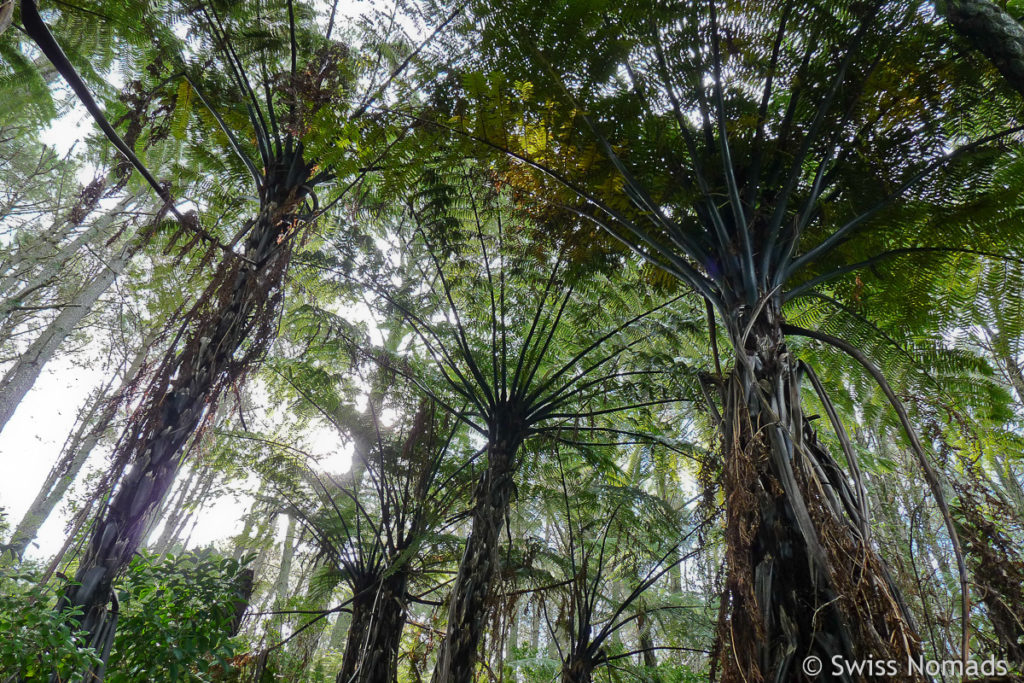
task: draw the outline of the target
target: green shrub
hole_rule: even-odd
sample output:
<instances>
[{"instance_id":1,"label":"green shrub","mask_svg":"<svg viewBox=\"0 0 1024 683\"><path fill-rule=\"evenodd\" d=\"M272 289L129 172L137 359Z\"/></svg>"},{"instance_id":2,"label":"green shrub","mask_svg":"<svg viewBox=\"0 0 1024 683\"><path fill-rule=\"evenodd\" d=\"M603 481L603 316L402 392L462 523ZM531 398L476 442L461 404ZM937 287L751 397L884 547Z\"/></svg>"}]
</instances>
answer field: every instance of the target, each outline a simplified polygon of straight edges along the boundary
<instances>
[{"instance_id":1,"label":"green shrub","mask_svg":"<svg viewBox=\"0 0 1024 683\"><path fill-rule=\"evenodd\" d=\"M53 609L54 597L47 589L37 585L38 578L29 572L1 571L0 576L0 664L0 675L5 679L9 676L19 676L26 680L45 680L55 671L63 681L73 672L86 670L100 661L95 651L89 648L79 649L76 643L76 634L68 617L81 615L78 611L57 612Z\"/></svg>"},{"instance_id":2,"label":"green shrub","mask_svg":"<svg viewBox=\"0 0 1024 683\"><path fill-rule=\"evenodd\" d=\"M243 563L203 552L191 552L176 556L159 557L146 555L135 557L119 587L120 619L105 679L110 683L123 683L155 680L170 681L209 681L221 677L232 668L228 661L236 654L236 645L231 636L237 602L244 597L240 593Z\"/></svg>"}]
</instances>

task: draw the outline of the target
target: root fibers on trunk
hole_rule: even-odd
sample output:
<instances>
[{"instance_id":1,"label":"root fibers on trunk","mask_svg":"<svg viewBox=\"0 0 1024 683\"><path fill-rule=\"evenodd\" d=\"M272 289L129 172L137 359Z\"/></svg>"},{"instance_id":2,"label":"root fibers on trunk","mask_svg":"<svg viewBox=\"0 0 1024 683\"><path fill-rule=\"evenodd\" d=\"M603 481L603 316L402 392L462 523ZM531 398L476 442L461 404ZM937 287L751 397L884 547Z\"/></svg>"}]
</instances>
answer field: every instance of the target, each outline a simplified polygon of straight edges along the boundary
<instances>
[{"instance_id":1,"label":"root fibers on trunk","mask_svg":"<svg viewBox=\"0 0 1024 683\"><path fill-rule=\"evenodd\" d=\"M406 617L406 602L407 575L401 570L385 578L380 578L359 590L352 600L352 614L342 667L336 678L336 683L390 683L396 680L400 640Z\"/></svg>"},{"instance_id":2,"label":"root fibers on trunk","mask_svg":"<svg viewBox=\"0 0 1024 683\"><path fill-rule=\"evenodd\" d=\"M505 429L497 428L491 445L488 449L488 465L476 488L471 530L452 591L446 635L440 650L432 679L432 683L469 683L473 681L478 648L486 623L488 602L500 560L498 549L503 523L507 515L514 486L513 480L515 455L522 440L521 430L512 425Z\"/></svg>"},{"instance_id":3,"label":"root fibers on trunk","mask_svg":"<svg viewBox=\"0 0 1024 683\"><path fill-rule=\"evenodd\" d=\"M297 219L293 214L306 195L305 182L309 175L299 146L285 153L268 173L262 209L247 235L242 255L228 255L220 263L210 284L187 316L176 337L184 342L167 353L148 387L140 407L131 418L115 450L114 460L131 464L94 527L74 580L59 604L81 607L84 613L79 627L90 634L88 645L94 645L104 623L114 578L127 567L139 544L153 510L175 478L184 448L212 411L224 388L237 381L264 352L272 338L281 283L290 258L292 233Z\"/></svg>"},{"instance_id":4,"label":"root fibers on trunk","mask_svg":"<svg viewBox=\"0 0 1024 683\"><path fill-rule=\"evenodd\" d=\"M865 536L864 505L834 458L827 452L804 417L800 401L800 371L785 346L778 328L768 320L759 330L755 324L737 364L724 386L724 486L727 516L726 531L728 573L719 628L724 647L720 655L724 682L839 680L860 681L857 673L834 674L834 660L853 664L870 658L906 662L921 652L913 625L885 566ZM823 674L808 676L801 664L811 655L821 660ZM903 666L903 680L916 680Z\"/></svg>"}]
</instances>

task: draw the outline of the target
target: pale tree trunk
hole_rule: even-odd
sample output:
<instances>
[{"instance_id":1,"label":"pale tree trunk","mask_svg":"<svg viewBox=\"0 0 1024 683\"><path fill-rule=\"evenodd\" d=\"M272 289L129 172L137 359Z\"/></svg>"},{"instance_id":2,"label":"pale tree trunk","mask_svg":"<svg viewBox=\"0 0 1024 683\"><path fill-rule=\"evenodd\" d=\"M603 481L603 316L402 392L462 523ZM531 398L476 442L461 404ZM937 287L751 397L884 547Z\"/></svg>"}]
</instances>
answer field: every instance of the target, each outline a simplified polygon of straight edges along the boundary
<instances>
[{"instance_id":1,"label":"pale tree trunk","mask_svg":"<svg viewBox=\"0 0 1024 683\"><path fill-rule=\"evenodd\" d=\"M35 383L44 367L54 356L64 341L90 312L98 299L114 282L133 255L137 245L124 248L116 257L104 264L101 270L72 300L42 332L8 371L0 382L0 433L2 431L25 396Z\"/></svg>"},{"instance_id":2,"label":"pale tree trunk","mask_svg":"<svg viewBox=\"0 0 1024 683\"><path fill-rule=\"evenodd\" d=\"M264 523L259 525L258 531L265 541L259 550L253 563L253 568L257 582L265 576L268 584L270 580L270 571L271 555L275 547L274 542L276 535L276 527L279 517L279 513L273 512L268 514ZM267 590L261 594L261 603L259 611L263 611L268 608L274 598L273 591Z\"/></svg>"},{"instance_id":3,"label":"pale tree trunk","mask_svg":"<svg viewBox=\"0 0 1024 683\"><path fill-rule=\"evenodd\" d=\"M519 644L519 637L520 609L518 600L514 599L514 603L509 616L509 635L507 643L507 657L512 657L514 649L518 648Z\"/></svg>"},{"instance_id":4,"label":"pale tree trunk","mask_svg":"<svg viewBox=\"0 0 1024 683\"><path fill-rule=\"evenodd\" d=\"M107 179L101 176L96 178L83 188L74 202L63 217L56 217L47 229L40 230L24 243L19 243L7 259L0 262L0 295L6 296L11 288L24 281L34 279L31 274L40 263L47 263L44 272L50 272L51 279L60 273L60 264L65 263L78 253L78 249L91 242L96 236L95 225L88 227L77 237L63 247L59 245L74 232L94 210L107 187ZM0 218L5 218L17 208L19 199L15 199L0 210ZM117 217L111 213L106 216Z\"/></svg>"},{"instance_id":5,"label":"pale tree trunk","mask_svg":"<svg viewBox=\"0 0 1024 683\"><path fill-rule=\"evenodd\" d=\"M169 531L178 525L182 516L180 512L185 503L184 499L191 487L198 472L198 468L190 468L188 476L174 488L169 489L168 493L160 503L158 512L150 521L144 534L146 540L144 544L153 552L161 554L159 550L166 537L170 536ZM151 538L162 521L163 525L160 537L155 541Z\"/></svg>"},{"instance_id":6,"label":"pale tree trunk","mask_svg":"<svg viewBox=\"0 0 1024 683\"><path fill-rule=\"evenodd\" d=\"M217 478L217 471L203 463L197 462L192 469L189 476L182 484L173 500L166 507L160 516L166 518L159 538L153 546L153 551L161 556L167 554L173 545L179 541L183 532L190 521L197 519L206 496Z\"/></svg>"},{"instance_id":7,"label":"pale tree trunk","mask_svg":"<svg viewBox=\"0 0 1024 683\"><path fill-rule=\"evenodd\" d=\"M154 336L150 335L143 339L139 349L121 375L120 384L114 392L105 396L97 396L89 405L79 420L78 427L67 440L58 461L48 475L35 499L15 529L9 545L18 556L22 555L79 474L92 451L109 427L115 416L128 387L135 381L146 359Z\"/></svg>"},{"instance_id":8,"label":"pale tree trunk","mask_svg":"<svg viewBox=\"0 0 1024 683\"><path fill-rule=\"evenodd\" d=\"M656 653L654 649L655 645L652 635L653 626L650 622L648 615L642 605L639 605L637 613L636 624L638 635L638 643L641 650L641 664L646 667L654 669L658 664Z\"/></svg>"},{"instance_id":9,"label":"pale tree trunk","mask_svg":"<svg viewBox=\"0 0 1024 683\"><path fill-rule=\"evenodd\" d=\"M289 580L295 547L296 517L288 514L286 532L282 545L282 549L278 575L275 584L275 599L278 604L284 604L288 597Z\"/></svg>"},{"instance_id":10,"label":"pale tree trunk","mask_svg":"<svg viewBox=\"0 0 1024 683\"><path fill-rule=\"evenodd\" d=\"M344 649L351 622L351 616L348 612L340 611L338 614L330 633L329 644L329 648L340 650L344 653Z\"/></svg>"},{"instance_id":11,"label":"pale tree trunk","mask_svg":"<svg viewBox=\"0 0 1024 683\"><path fill-rule=\"evenodd\" d=\"M530 644L531 652L535 654L538 652L541 624L540 607L536 600L530 607L531 622L530 631Z\"/></svg>"},{"instance_id":12,"label":"pale tree trunk","mask_svg":"<svg viewBox=\"0 0 1024 683\"><path fill-rule=\"evenodd\" d=\"M277 514L270 514L265 498L267 487L266 481L260 483L252 504L244 517L243 527L238 536L233 539L233 558L240 561L251 548L254 533L261 543L268 535L268 531L275 523Z\"/></svg>"},{"instance_id":13,"label":"pale tree trunk","mask_svg":"<svg viewBox=\"0 0 1024 683\"><path fill-rule=\"evenodd\" d=\"M254 520L255 512L251 507L243 519L243 527L238 536L233 539L233 547L232 556L234 560L239 560L244 556L249 544L250 539L254 525ZM258 500L254 503L253 508L260 502Z\"/></svg>"},{"instance_id":14,"label":"pale tree trunk","mask_svg":"<svg viewBox=\"0 0 1024 683\"><path fill-rule=\"evenodd\" d=\"M136 200L133 195L124 198L112 209L96 219L76 237L53 253L39 259L45 263L36 273L29 276L15 292L8 293L10 289L23 280L24 273L20 271L6 275L0 279L0 294L4 294L4 299L0 306L0 316L5 315L22 303L29 296L59 278L72 258L83 252L86 246L103 242L110 228Z\"/></svg>"}]
</instances>

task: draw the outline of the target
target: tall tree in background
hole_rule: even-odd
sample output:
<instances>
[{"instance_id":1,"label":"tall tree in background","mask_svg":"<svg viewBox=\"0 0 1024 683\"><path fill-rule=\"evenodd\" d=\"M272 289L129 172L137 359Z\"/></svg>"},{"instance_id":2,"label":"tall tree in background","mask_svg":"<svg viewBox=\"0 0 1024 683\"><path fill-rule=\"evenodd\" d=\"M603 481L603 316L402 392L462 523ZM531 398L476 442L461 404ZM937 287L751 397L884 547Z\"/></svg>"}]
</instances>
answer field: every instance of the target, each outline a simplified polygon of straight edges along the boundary
<instances>
[{"instance_id":1,"label":"tall tree in background","mask_svg":"<svg viewBox=\"0 0 1024 683\"><path fill-rule=\"evenodd\" d=\"M586 297L588 286L575 290L562 279L569 267L563 254L536 260L509 256L528 228L517 226L502 198L481 193L470 176L443 181L405 219L414 232L401 252L410 256L418 251L430 266L415 258L411 264L428 284L426 293L377 291L385 303L402 311L432 363L444 392L436 400L485 441L478 454L487 458L474 492L470 529L449 600L447 629L432 676L435 682L467 683L473 679L495 580L500 570L499 537L508 515L523 443L532 436L567 429L601 433L601 426L583 424L586 420L644 405L658 405L676 400L673 396L652 398L634 390L633 379L660 374L658 370L631 369L626 358L645 338L635 329L643 319L676 300L652 306L640 290L626 295L640 312L622 321L610 321L600 314L600 304ZM462 226L456 217L468 210L469 217Z\"/></svg>"},{"instance_id":2,"label":"tall tree in background","mask_svg":"<svg viewBox=\"0 0 1024 683\"><path fill-rule=\"evenodd\" d=\"M964 559L945 500L946 490L902 403L873 360L841 337L788 324L810 295L829 297L844 277L883 261L912 255L938 263L954 254L1004 255L1014 242L1005 224L968 218L982 207L1006 220L1014 206L995 181L1001 159L992 153L1000 142L1016 141L1010 109L988 106L986 92L964 78L970 70L949 64L942 33L921 18L921 2L832 3L827 9L793 0L768 8L751 3L725 4L712 2L687 5L635 3L616 10L592 11L576 3L554 7L474 5L483 29L466 60L477 69L502 69L509 85L486 88L469 78L454 127L447 118L440 124L513 157L512 182L571 214L592 220L611 236L701 295L708 304L713 339L720 325L733 355L733 364L707 377L709 408L717 415L722 435L729 571L722 613L722 664L726 680L804 680L798 660L808 654L854 661L872 657L905 661L919 652L918 634L874 545L855 452L835 411L826 411L843 455L825 449L804 413L804 386L809 381L827 409L831 401L811 367L798 361L786 341L789 335L809 336L849 354L878 385L898 416L942 515L959 565L963 630L961 657L968 657L970 603ZM513 85L530 99L521 107L509 91Z\"/></svg>"}]
</instances>

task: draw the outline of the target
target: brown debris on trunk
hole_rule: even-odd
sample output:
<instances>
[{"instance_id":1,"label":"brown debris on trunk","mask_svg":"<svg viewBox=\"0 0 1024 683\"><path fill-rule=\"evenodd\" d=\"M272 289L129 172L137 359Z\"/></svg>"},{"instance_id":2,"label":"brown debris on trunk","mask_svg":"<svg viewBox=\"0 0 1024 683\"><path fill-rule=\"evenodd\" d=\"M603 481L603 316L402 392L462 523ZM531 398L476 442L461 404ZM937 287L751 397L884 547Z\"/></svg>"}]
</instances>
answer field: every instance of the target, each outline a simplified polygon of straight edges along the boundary
<instances>
[{"instance_id":1,"label":"brown debris on trunk","mask_svg":"<svg viewBox=\"0 0 1024 683\"><path fill-rule=\"evenodd\" d=\"M801 666L806 657L818 657L826 673L832 673L834 656L850 664L869 659L905 661L920 654L920 646L911 620L884 564L863 534L866 527L855 493L837 463L823 447L804 415L800 404L800 370L783 342L776 312L769 311L752 326L745 351L724 386L724 486L727 516L726 531L728 576L719 627L723 647L719 655L724 682L810 681L819 679ZM860 680L856 673L833 677L841 681ZM908 671L901 680L919 680Z\"/></svg>"}]
</instances>

